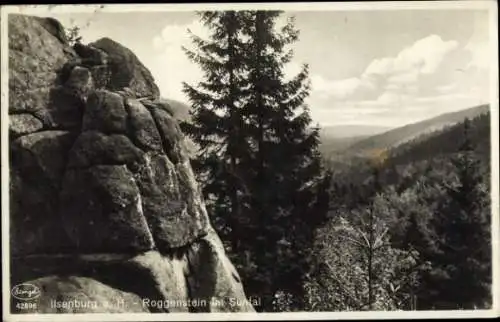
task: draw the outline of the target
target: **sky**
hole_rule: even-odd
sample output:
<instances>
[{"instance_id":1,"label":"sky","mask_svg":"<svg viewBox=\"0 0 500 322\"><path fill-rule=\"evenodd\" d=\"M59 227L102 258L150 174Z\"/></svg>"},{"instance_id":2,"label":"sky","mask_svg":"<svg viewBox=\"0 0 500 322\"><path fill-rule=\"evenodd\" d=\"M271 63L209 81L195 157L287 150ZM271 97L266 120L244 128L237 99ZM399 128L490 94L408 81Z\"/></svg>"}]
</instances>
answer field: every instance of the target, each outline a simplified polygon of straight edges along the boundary
<instances>
[{"instance_id":1,"label":"sky","mask_svg":"<svg viewBox=\"0 0 500 322\"><path fill-rule=\"evenodd\" d=\"M293 44L294 58L286 68L287 75L294 75L305 62L310 66L311 93L307 101L314 122L324 126L349 125L370 125L396 127L433 117L437 115L478 105L489 101L490 75L490 56L492 40L489 33L488 14L487 10L445 10L285 11L278 25L288 16L295 16L295 27L300 31L299 40ZM183 81L194 84L202 78L198 66L189 61L182 50L182 46L192 47L187 29L202 37L207 37L207 32L194 12L140 12L114 13L98 11L94 13L45 14L59 19L66 27L80 26L84 42L91 42L103 37L109 37L131 49L152 73L163 97L189 102L181 90Z\"/></svg>"}]
</instances>

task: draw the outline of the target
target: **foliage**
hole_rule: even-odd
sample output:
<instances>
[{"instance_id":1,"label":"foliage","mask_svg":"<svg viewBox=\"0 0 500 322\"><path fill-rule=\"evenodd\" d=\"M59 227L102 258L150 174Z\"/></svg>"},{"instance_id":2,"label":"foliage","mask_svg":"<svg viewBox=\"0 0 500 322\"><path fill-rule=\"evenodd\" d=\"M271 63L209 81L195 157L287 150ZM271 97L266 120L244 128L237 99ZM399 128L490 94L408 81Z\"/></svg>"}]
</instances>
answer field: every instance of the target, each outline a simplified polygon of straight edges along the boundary
<instances>
[{"instance_id":1,"label":"foliage","mask_svg":"<svg viewBox=\"0 0 500 322\"><path fill-rule=\"evenodd\" d=\"M317 269L308 283L308 299L311 310L345 310L349 311L372 310L392 310L411 306L412 300L412 293L418 285L418 273L427 268L420 260L418 252L413 249L406 250L395 248L391 243L391 237L390 230L391 226L390 209L390 201L387 196L379 194L368 208L355 209L348 212L342 211L338 213L328 226L321 230L316 244L318 262Z\"/></svg>"},{"instance_id":2,"label":"foliage","mask_svg":"<svg viewBox=\"0 0 500 322\"><path fill-rule=\"evenodd\" d=\"M311 120L304 100L309 93L308 70L306 65L294 78L286 79L283 66L291 60L292 52L286 48L298 38L292 19L280 29L275 23L281 13L276 11L219 11L199 13L201 20L210 31L210 40L191 35L196 50L184 49L189 58L200 66L204 73L204 80L197 84L184 84L184 92L189 96L192 107L190 122L181 123L182 130L201 148L192 163L202 183L204 196L214 223L243 279L247 293L251 296L261 296L263 305L258 310L276 311L275 294L290 294L293 308L301 307L303 276L308 269L314 229L325 221L328 195L324 193L330 178L322 175L318 144L318 129L310 126Z\"/></svg>"},{"instance_id":3,"label":"foliage","mask_svg":"<svg viewBox=\"0 0 500 322\"><path fill-rule=\"evenodd\" d=\"M471 149L473 149L478 157L485 163L489 163L490 145L490 117L489 113L485 113L479 115L468 121L460 122L454 125L446 127L441 130L432 132L416 138L397 147L390 152L392 156L391 161L392 164L406 164L420 160L426 159L430 156L436 157L455 153L461 149L461 145L466 139L465 134L471 145ZM470 127L466 130L463 128L466 126Z\"/></svg>"},{"instance_id":4,"label":"foliage","mask_svg":"<svg viewBox=\"0 0 500 322\"><path fill-rule=\"evenodd\" d=\"M421 138L392 150L377 171L373 171L370 160L357 160L352 169L344 168L336 172L332 180L332 220L328 225L318 231L315 250L315 269L306 283L310 310L356 310L371 309L377 310L412 309L463 309L486 308L491 305L491 255L489 177L489 152L484 146L484 142L489 142L489 114L465 121L428 136L425 140ZM379 253L367 242L370 230L376 236L386 230L384 251ZM368 278L370 269L366 259L371 252L373 269L376 278ZM408 276L393 274L398 271L411 272ZM373 289L372 300L368 300L370 289ZM391 293L392 289L397 290L397 296ZM441 146L453 140L451 145Z\"/></svg>"},{"instance_id":5,"label":"foliage","mask_svg":"<svg viewBox=\"0 0 500 322\"><path fill-rule=\"evenodd\" d=\"M450 159L454 169L452 180L443 182L443 190L446 198L440 199L437 208L432 217L430 223L437 237L435 252L428 257L433 260L435 268L432 275L428 276L431 295L426 304L430 306L451 309L472 309L480 307L489 301L491 297L491 247L490 224L490 203L487 184L480 173L480 161L472 154L473 149L467 133L470 127L469 119L464 122L464 140L458 153Z\"/></svg>"},{"instance_id":6,"label":"foliage","mask_svg":"<svg viewBox=\"0 0 500 322\"><path fill-rule=\"evenodd\" d=\"M67 28L66 33L66 37L68 42L70 46L74 46L76 43L80 43L82 39L81 35L80 34L80 27L76 26L72 26L74 27Z\"/></svg>"}]
</instances>

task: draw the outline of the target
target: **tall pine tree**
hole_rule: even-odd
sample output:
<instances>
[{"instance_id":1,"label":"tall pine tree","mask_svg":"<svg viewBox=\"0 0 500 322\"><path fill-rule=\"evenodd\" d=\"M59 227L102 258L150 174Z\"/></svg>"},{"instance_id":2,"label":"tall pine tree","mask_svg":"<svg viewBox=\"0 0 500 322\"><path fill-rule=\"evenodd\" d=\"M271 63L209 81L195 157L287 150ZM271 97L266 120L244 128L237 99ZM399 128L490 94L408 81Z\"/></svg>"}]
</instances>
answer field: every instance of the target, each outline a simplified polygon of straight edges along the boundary
<instances>
[{"instance_id":1,"label":"tall pine tree","mask_svg":"<svg viewBox=\"0 0 500 322\"><path fill-rule=\"evenodd\" d=\"M313 233L316 227L324 222L328 205L326 190L328 177L323 177L318 149L318 129L311 126L311 119L304 101L309 93L308 70L307 65L292 79L286 79L284 67L292 59L292 51L287 47L299 37L291 19L281 29L275 25L281 11L201 12L201 19L211 31L211 39L203 40L193 35L196 52L187 50L188 56L202 67L205 73L204 81L195 86L185 84L185 90L192 103L192 122L182 124L183 129L200 147L200 152L193 162L195 168L203 177L204 194L208 202L210 212L223 239L229 242L234 261L239 269L248 293L260 297L262 305L259 310L279 310L274 300L275 293L285 293L292 296L294 308L303 306L303 277L308 270Z\"/></svg>"},{"instance_id":2,"label":"tall pine tree","mask_svg":"<svg viewBox=\"0 0 500 322\"><path fill-rule=\"evenodd\" d=\"M491 248L490 225L490 202L485 183L480 173L480 162L474 154L474 150L469 138L470 122L467 118L463 125L464 129L464 140L457 155L453 157L451 161L455 170L456 180L445 187L445 197L439 205L436 213L431 222L437 238L438 249L431 260L435 269L430 282L433 286L432 292L435 296L428 299L429 303L423 303L439 309L468 309L483 308L491 304Z\"/></svg>"},{"instance_id":3,"label":"tall pine tree","mask_svg":"<svg viewBox=\"0 0 500 322\"><path fill-rule=\"evenodd\" d=\"M239 225L232 221L240 219L241 205L239 199L245 187L240 178L238 165L244 154L248 149L243 138L243 125L241 121L241 107L244 96L242 92L245 83L242 72L246 47L237 35L243 27L244 18L244 12L226 11L219 12L206 12L198 13L203 24L210 29L211 39L207 40L191 34L192 40L198 51L192 51L184 48L189 58L200 66L204 73L204 80L194 86L184 83L184 91L190 99L191 107L191 121L181 123L181 127L186 134L190 136L200 149L197 157L191 162L201 182L209 211L216 220L215 224L223 238L231 241L231 248L238 252L238 239L230 236L240 235L238 231Z\"/></svg>"}]
</instances>

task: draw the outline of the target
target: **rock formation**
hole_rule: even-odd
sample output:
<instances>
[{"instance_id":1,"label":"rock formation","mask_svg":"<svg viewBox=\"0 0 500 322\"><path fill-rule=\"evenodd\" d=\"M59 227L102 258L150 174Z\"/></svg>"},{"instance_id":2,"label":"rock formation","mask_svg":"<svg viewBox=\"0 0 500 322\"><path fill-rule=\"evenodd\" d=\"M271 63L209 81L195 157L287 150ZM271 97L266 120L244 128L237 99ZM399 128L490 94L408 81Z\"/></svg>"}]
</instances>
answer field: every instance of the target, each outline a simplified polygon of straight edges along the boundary
<instances>
[{"instance_id":1,"label":"rock formation","mask_svg":"<svg viewBox=\"0 0 500 322\"><path fill-rule=\"evenodd\" d=\"M26 283L39 287L41 294L35 301L38 305L28 310L18 310L12 297L13 310L25 313L146 312L197 312L254 311L246 297L237 272L226 256L221 242L211 225L190 165L183 136L168 104L160 96L151 74L130 50L106 37L90 44L69 46L63 28L57 20L20 15L9 15L9 108L11 285ZM84 300L92 304L69 307L60 303ZM118 305L103 305L112 301Z\"/></svg>"}]
</instances>

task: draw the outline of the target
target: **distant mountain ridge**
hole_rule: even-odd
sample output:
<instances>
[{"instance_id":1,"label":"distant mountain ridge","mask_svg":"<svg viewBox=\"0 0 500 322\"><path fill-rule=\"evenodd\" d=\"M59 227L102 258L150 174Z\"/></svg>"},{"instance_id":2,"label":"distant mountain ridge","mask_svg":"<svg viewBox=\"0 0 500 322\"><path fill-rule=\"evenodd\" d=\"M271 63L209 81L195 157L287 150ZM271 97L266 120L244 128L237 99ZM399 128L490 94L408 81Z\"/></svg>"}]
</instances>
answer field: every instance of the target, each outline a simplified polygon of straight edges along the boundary
<instances>
[{"instance_id":1,"label":"distant mountain ridge","mask_svg":"<svg viewBox=\"0 0 500 322\"><path fill-rule=\"evenodd\" d=\"M180 121L185 121L190 119L190 115L189 114L190 108L188 104L176 100L165 98L162 99L167 102L173 110L175 118Z\"/></svg>"},{"instance_id":2,"label":"distant mountain ridge","mask_svg":"<svg viewBox=\"0 0 500 322\"><path fill-rule=\"evenodd\" d=\"M355 143L371 136L385 132L392 129L388 127L368 125L336 125L334 126L326 126L320 128L320 140L319 149L325 157L328 157L340 150L345 149Z\"/></svg>"},{"instance_id":3,"label":"distant mountain ridge","mask_svg":"<svg viewBox=\"0 0 500 322\"><path fill-rule=\"evenodd\" d=\"M325 126L321 128L320 133L321 137L329 138L331 137L338 138L366 137L382 133L388 131L392 129L391 127L374 125L355 124L353 125L343 125Z\"/></svg>"},{"instance_id":4,"label":"distant mountain ridge","mask_svg":"<svg viewBox=\"0 0 500 322\"><path fill-rule=\"evenodd\" d=\"M465 139L464 134L464 120L451 126L448 126L441 130L426 134L416 139L398 146L390 151L391 164L404 164L431 157L435 157L457 152L460 146ZM468 137L473 146L476 155L488 164L491 152L490 123L490 113L486 112L470 118L470 127L468 131Z\"/></svg>"},{"instance_id":5,"label":"distant mountain ridge","mask_svg":"<svg viewBox=\"0 0 500 322\"><path fill-rule=\"evenodd\" d=\"M391 149L409 141L422 137L427 133L434 132L463 121L466 118L474 118L489 111L489 105L482 105L462 110L455 112L447 113L419 122L407 125L376 135L361 140L356 142L339 153L348 155L365 156L370 154L374 151L378 151Z\"/></svg>"},{"instance_id":6,"label":"distant mountain ridge","mask_svg":"<svg viewBox=\"0 0 500 322\"><path fill-rule=\"evenodd\" d=\"M417 173L422 172L429 164L441 171L448 166L447 161L453 154L457 153L465 139L465 117L470 120L469 124L468 137L473 147L475 157L482 161L481 172L488 175L490 169L491 147L491 112L483 107L476 109L477 115L473 113L464 116L464 118L451 125L447 125L440 129L425 133L399 145L378 151L378 156L383 156L382 179L382 184L392 184L396 182L401 174L410 172ZM339 151L331 157L324 157L328 168L335 173L336 179L353 184L361 184L371 177L372 167L374 159L377 155L374 150L364 150L364 153L352 154L348 152Z\"/></svg>"}]
</instances>

